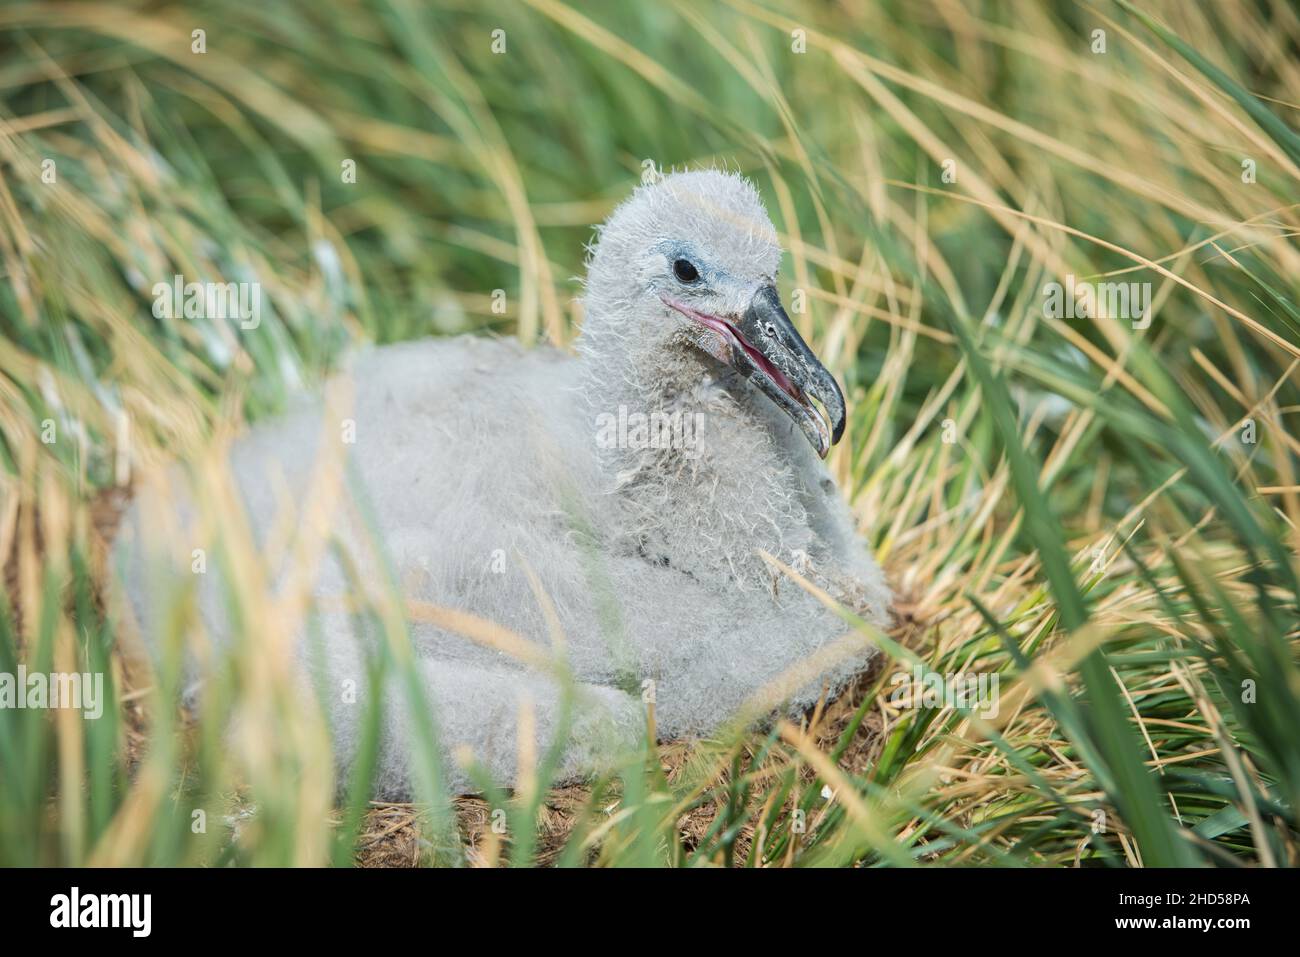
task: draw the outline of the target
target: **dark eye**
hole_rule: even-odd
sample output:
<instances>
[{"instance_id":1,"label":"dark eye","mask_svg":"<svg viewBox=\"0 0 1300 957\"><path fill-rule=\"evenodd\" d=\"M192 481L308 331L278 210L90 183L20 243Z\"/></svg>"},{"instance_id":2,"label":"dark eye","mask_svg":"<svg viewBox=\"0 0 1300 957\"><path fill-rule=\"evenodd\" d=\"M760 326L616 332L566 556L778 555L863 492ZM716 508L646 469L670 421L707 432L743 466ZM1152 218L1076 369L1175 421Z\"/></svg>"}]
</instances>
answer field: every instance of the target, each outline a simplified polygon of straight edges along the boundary
<instances>
[{"instance_id":1,"label":"dark eye","mask_svg":"<svg viewBox=\"0 0 1300 957\"><path fill-rule=\"evenodd\" d=\"M676 277L679 281L686 283L694 282L699 278L699 274L695 266L686 259L677 259L673 265L673 270Z\"/></svg>"}]
</instances>

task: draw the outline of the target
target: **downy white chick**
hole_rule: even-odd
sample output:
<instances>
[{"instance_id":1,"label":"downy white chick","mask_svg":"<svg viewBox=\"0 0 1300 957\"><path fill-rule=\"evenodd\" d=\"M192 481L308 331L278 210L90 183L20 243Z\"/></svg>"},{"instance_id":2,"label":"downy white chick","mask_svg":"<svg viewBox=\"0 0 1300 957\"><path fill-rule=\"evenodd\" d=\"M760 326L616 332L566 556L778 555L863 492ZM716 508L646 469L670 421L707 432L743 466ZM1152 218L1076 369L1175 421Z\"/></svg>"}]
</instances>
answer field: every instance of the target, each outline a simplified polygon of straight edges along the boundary
<instances>
[{"instance_id":1,"label":"downy white chick","mask_svg":"<svg viewBox=\"0 0 1300 957\"><path fill-rule=\"evenodd\" d=\"M710 170L673 174L637 189L601 227L590 255L578 356L473 336L375 348L352 363L354 442L345 449L367 501L368 519L344 497L330 523L333 536L363 579L385 577L375 537L406 598L471 613L511 630L550 654L555 620L578 692L560 775L571 778L605 766L643 739L650 696L660 739L710 733L767 687L763 708L807 706L860 671L875 651L866 643L836 644L853 630L821 601L775 570L762 552L804 572L809 581L877 626L887 624L890 593L822 459L844 431L845 407L839 386L802 339L781 305L775 283L781 249L756 190L741 176ZM472 787L453 752L464 745L500 784L515 780L520 703L531 708L539 755L557 735L562 696L556 676L425 620L409 623L420 675L440 731L445 772L453 792ZM341 430L323 419L318 401L254 429L236 444L230 459L253 529L264 541L289 503L301 502ZM335 604L350 582L333 550L310 579L322 606L312 639L298 635L298 658L325 693L341 772L354 758L365 702L365 659L380 640ZM410 711L395 680L388 684L376 792L390 798L411 793ZM139 526L148 503L136 503L118 545L131 606L146 635L157 634ZM218 574L200 584L199 607L206 629L220 643L232 638ZM187 508L181 510L191 532L175 549L186 565L201 540ZM268 574L277 583L289 580L292 548ZM334 693L348 679L363 692L356 698ZM796 670L784 688L771 685Z\"/></svg>"}]
</instances>

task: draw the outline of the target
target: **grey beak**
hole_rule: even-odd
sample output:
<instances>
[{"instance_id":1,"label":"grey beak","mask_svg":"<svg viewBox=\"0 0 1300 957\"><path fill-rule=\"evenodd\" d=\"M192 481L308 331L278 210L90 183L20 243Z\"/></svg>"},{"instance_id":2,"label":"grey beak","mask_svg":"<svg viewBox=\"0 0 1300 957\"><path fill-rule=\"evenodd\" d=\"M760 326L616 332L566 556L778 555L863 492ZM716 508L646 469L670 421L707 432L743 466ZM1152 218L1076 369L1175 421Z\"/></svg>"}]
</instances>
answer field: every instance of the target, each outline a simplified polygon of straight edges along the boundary
<instances>
[{"instance_id":1,"label":"grey beak","mask_svg":"<svg viewBox=\"0 0 1300 957\"><path fill-rule=\"evenodd\" d=\"M738 325L747 345L761 355L755 356L747 348L739 359L738 368L799 425L820 456L824 458L832 445L840 440L844 432L846 416L844 396L836 381L800 336L783 307L776 286L768 284L758 290ZM821 402L830 421L807 400L809 396Z\"/></svg>"}]
</instances>

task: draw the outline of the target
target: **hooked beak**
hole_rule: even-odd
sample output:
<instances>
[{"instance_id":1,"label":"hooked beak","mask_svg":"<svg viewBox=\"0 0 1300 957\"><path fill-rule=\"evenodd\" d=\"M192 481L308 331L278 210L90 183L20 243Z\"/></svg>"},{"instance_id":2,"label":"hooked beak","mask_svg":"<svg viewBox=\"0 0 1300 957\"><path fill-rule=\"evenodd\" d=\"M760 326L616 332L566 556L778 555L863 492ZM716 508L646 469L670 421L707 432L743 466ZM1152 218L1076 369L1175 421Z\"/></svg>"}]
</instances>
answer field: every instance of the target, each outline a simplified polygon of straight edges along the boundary
<instances>
[{"instance_id":1,"label":"hooked beak","mask_svg":"<svg viewBox=\"0 0 1300 957\"><path fill-rule=\"evenodd\" d=\"M735 323L672 302L668 305L718 334L725 348L719 358L729 362L739 373L749 379L799 426L821 458L825 458L833 444L839 441L845 428L845 402L839 386L801 337L782 306L776 286L768 284L758 290L744 314ZM809 397L819 400L825 412L815 406Z\"/></svg>"}]
</instances>

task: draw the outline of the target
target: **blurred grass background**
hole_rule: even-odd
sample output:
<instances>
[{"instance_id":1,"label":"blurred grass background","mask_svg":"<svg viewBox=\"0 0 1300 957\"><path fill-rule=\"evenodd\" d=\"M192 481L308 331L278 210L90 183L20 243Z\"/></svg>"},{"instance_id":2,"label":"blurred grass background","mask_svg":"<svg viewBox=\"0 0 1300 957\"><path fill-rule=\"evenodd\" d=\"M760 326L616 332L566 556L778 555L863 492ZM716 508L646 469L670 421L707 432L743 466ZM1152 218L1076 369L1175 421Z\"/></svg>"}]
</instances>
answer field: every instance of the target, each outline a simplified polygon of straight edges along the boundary
<instances>
[{"instance_id":1,"label":"blurred grass background","mask_svg":"<svg viewBox=\"0 0 1300 957\"><path fill-rule=\"evenodd\" d=\"M1295 865L1300 774L1300 673L1297 669L1297 416L1300 15L1287 0L1048 3L1026 0L841 3L290 2L268 5L105 1L0 5L0 537L7 583L0 666L109 671L114 701L103 718L0 709L0 862L19 863L228 864L381 863ZM316 383L350 344L481 330L567 345L581 323L577 281L591 229L637 184L646 169L720 163L754 177L784 238L783 293L808 297L796 321L847 389L851 427L830 461L902 599L885 669L803 723L667 746L594 786L549 790L544 773L514 795L373 806L362 778L334 805L327 733L248 640L200 715L177 711L177 674L132 667L105 604L104 544L130 479L175 456L202 461L213 440ZM899 706L879 692L919 661L941 673L989 671L1002 679L999 716ZM154 318L151 287L180 273L188 280L260 282L262 323ZM1152 324L1045 316L1042 287L1065 279L1151 283ZM159 584L180 644L198 639L185 587ZM278 733L223 739L227 718L252 715ZM230 520L216 490L206 499L218 522ZM265 596L231 595L252 610Z\"/></svg>"}]
</instances>

